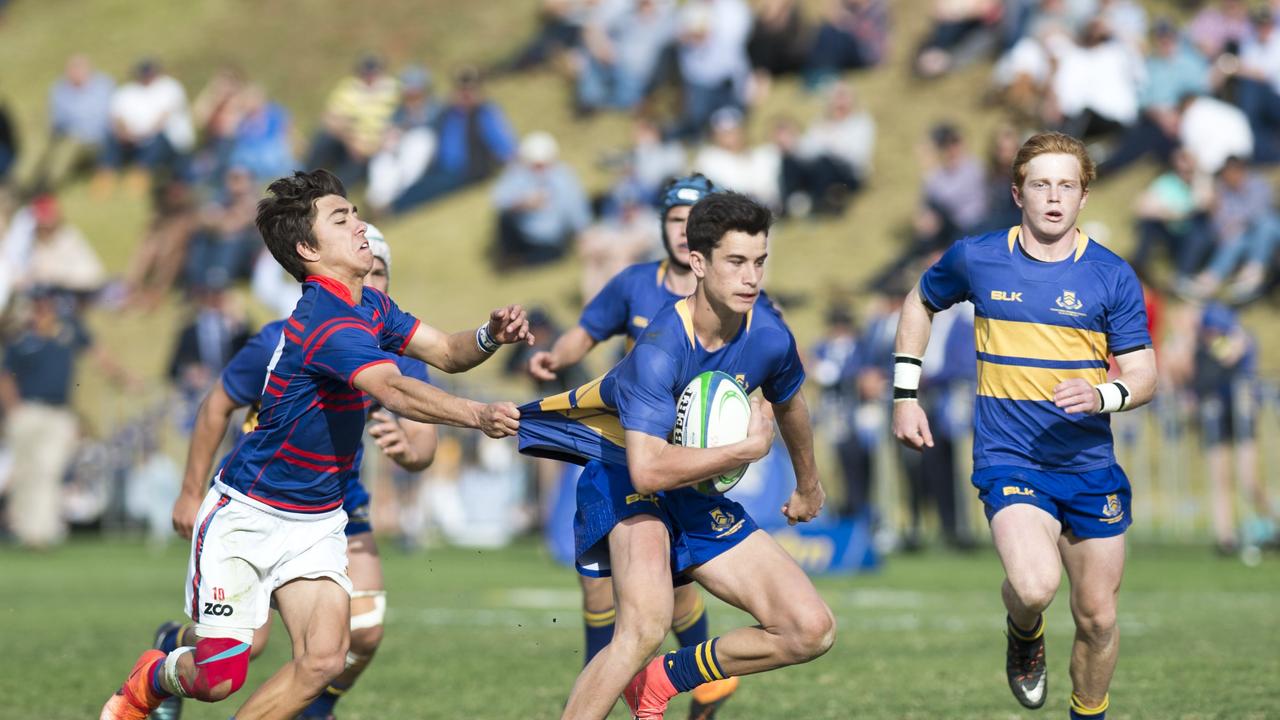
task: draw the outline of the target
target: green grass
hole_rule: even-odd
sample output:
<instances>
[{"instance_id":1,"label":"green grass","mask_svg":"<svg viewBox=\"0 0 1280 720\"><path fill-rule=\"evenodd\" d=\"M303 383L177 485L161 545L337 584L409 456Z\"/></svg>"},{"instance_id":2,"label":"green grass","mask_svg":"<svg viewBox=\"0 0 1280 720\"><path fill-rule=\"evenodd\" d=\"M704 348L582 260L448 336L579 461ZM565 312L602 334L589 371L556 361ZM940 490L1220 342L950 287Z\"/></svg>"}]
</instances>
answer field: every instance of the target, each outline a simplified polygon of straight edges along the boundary
<instances>
[{"instance_id":1,"label":"green grass","mask_svg":"<svg viewBox=\"0 0 1280 720\"><path fill-rule=\"evenodd\" d=\"M389 601L386 641L368 675L340 706L344 720L395 718L555 718L581 663L581 633L576 585L571 570L553 565L537 545L523 544L501 551L450 549L409 556L384 548ZM840 625L832 652L812 664L747 678L722 718L889 719L1035 717L1017 706L1004 684L999 562L990 551L970 555L928 554L893 558L880 574L817 580ZM1274 556L1255 568L1216 559L1201 547L1158 547L1141 544L1132 547L1119 611L1123 650L1112 691L1114 719L1268 718L1280 715L1280 628L1275 619L1280 577ZM0 551L0 636L6 644L0 658L1 717L53 720L91 717L122 678L158 623L181 612L185 551L177 542L159 553L133 541L78 542L54 554L37 555ZM1038 717L1065 717L1068 692L1067 661L1072 628L1064 590L1047 616L1050 701ZM251 669L251 687L286 660L287 639L278 623L269 648ZM713 633L745 623L745 616L717 603L710 604ZM234 707L191 704L186 720L224 720ZM685 700L679 698L670 717L682 717Z\"/></svg>"}]
</instances>

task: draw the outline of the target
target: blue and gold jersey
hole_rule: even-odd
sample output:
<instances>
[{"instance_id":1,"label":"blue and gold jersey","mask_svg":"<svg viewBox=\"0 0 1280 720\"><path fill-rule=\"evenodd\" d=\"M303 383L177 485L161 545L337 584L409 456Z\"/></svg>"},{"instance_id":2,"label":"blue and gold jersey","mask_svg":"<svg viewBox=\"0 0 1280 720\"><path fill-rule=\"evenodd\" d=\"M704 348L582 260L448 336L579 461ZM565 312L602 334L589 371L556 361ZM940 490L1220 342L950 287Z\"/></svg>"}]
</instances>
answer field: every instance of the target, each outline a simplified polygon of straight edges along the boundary
<instances>
[{"instance_id":1,"label":"blue and gold jersey","mask_svg":"<svg viewBox=\"0 0 1280 720\"><path fill-rule=\"evenodd\" d=\"M1093 385L1106 381L1108 355L1119 355L1151 346L1142 289L1131 267L1118 256L1078 231L1075 253L1060 262L1040 262L1028 256L1018 242L1019 227L964 239L956 243L920 278L921 299L935 311L966 299L974 303L978 385L975 409L974 470L999 465L1081 473L1115 464L1108 415L1068 415L1052 403L1054 387L1069 378L1083 378Z\"/></svg>"},{"instance_id":2,"label":"blue and gold jersey","mask_svg":"<svg viewBox=\"0 0 1280 720\"><path fill-rule=\"evenodd\" d=\"M806 378L794 338L780 316L765 302L757 302L733 340L714 352L705 350L695 336L688 300L683 298L659 312L641 335L634 349L605 376L567 392L521 406L519 445L522 453L584 464L591 459L616 464L625 464L624 432L628 429L667 439L675 423L677 399L687 384L702 371L719 370L735 377L749 393L760 387L765 399L777 404L791 399Z\"/></svg>"},{"instance_id":3,"label":"blue and gold jersey","mask_svg":"<svg viewBox=\"0 0 1280 720\"><path fill-rule=\"evenodd\" d=\"M601 342L617 335L626 334L629 349L661 309L682 297L667 289L665 281L668 267L667 261L633 264L614 276L584 308L579 323L593 340Z\"/></svg>"}]
</instances>

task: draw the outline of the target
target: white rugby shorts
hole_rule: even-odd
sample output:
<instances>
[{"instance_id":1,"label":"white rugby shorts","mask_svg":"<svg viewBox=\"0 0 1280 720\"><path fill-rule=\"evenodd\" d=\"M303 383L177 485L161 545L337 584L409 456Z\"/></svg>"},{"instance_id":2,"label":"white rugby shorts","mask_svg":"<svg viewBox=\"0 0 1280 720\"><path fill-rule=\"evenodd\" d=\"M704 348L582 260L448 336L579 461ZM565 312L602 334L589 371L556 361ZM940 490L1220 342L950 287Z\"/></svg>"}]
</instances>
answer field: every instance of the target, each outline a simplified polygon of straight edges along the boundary
<instances>
[{"instance_id":1,"label":"white rugby shorts","mask_svg":"<svg viewBox=\"0 0 1280 720\"><path fill-rule=\"evenodd\" d=\"M253 631L268 620L272 593L283 584L296 579L330 578L350 594L353 588L346 573L347 563L346 513L341 511L316 519L270 511L238 499L215 488L208 492L196 516L185 591L187 613L199 626L200 636L224 636L251 642Z\"/></svg>"}]
</instances>

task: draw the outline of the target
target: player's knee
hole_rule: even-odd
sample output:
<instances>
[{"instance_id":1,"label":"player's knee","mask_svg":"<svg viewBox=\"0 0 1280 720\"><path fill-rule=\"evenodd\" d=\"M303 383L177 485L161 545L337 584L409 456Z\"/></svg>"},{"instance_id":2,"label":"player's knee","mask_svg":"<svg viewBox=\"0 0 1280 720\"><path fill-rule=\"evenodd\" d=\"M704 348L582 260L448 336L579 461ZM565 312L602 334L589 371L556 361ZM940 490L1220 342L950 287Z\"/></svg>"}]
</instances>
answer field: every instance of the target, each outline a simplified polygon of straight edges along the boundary
<instances>
[{"instance_id":1,"label":"player's knee","mask_svg":"<svg viewBox=\"0 0 1280 720\"><path fill-rule=\"evenodd\" d=\"M1102 641L1110 638L1116 628L1117 616L1114 602L1101 599L1097 601L1078 601L1074 613L1076 626L1079 632L1091 640L1096 641Z\"/></svg>"},{"instance_id":2,"label":"player's knee","mask_svg":"<svg viewBox=\"0 0 1280 720\"><path fill-rule=\"evenodd\" d=\"M340 675L346 669L346 648L335 648L331 650L317 651L310 650L299 656L295 661L298 673L304 684L310 688L322 689Z\"/></svg>"},{"instance_id":3,"label":"player's knee","mask_svg":"<svg viewBox=\"0 0 1280 720\"><path fill-rule=\"evenodd\" d=\"M620 650L638 656L649 657L658 651L670 628L670 618L665 621L657 617L645 617L631 620L615 625L614 633L611 643L616 644Z\"/></svg>"},{"instance_id":4,"label":"player's knee","mask_svg":"<svg viewBox=\"0 0 1280 720\"><path fill-rule=\"evenodd\" d=\"M1041 612L1049 606L1057 592L1060 579L1057 575L1043 575L1030 574L1010 581L1010 585L1020 604L1024 607L1034 612Z\"/></svg>"},{"instance_id":5,"label":"player's knee","mask_svg":"<svg viewBox=\"0 0 1280 720\"><path fill-rule=\"evenodd\" d=\"M792 663L800 663L807 662L823 655L832 647L835 637L835 619L826 603L818 602L799 610L794 616L786 633L788 660Z\"/></svg>"},{"instance_id":6,"label":"player's knee","mask_svg":"<svg viewBox=\"0 0 1280 720\"><path fill-rule=\"evenodd\" d=\"M250 658L250 644L229 638L200 638L197 642L194 657L194 676L188 680L183 678L183 688L190 697L207 702L219 702L234 693L244 685Z\"/></svg>"}]
</instances>

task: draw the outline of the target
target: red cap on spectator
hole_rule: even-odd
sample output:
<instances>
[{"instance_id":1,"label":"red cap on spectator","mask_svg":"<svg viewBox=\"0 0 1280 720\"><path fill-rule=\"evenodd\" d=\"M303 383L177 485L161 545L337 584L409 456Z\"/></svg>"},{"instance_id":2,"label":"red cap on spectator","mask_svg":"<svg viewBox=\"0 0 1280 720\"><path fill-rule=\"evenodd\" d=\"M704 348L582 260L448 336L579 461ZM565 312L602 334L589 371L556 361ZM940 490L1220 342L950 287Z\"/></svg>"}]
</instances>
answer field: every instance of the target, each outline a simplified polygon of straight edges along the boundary
<instances>
[{"instance_id":1,"label":"red cap on spectator","mask_svg":"<svg viewBox=\"0 0 1280 720\"><path fill-rule=\"evenodd\" d=\"M50 194L46 194L38 196L32 200L30 205L34 219L41 224L46 224L54 222L59 218L59 207L56 197Z\"/></svg>"}]
</instances>

